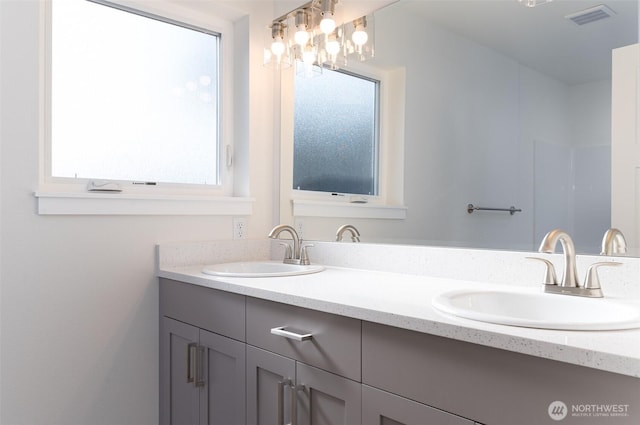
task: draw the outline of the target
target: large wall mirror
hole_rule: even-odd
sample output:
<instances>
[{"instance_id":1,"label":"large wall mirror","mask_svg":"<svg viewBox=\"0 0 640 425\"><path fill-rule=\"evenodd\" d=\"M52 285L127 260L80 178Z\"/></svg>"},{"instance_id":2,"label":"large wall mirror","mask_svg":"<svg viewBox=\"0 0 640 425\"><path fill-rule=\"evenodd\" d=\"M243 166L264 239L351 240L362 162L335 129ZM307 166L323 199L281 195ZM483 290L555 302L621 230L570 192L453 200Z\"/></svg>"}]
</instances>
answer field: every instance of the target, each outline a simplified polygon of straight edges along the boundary
<instances>
[{"instance_id":1,"label":"large wall mirror","mask_svg":"<svg viewBox=\"0 0 640 425\"><path fill-rule=\"evenodd\" d=\"M404 130L404 203L408 208L407 218L400 223L391 221L363 222L364 240L449 246L534 251L545 233L554 228L566 229L573 237L579 253L598 253L603 234L611 225L611 49L638 43L638 0L555 0L530 8L515 0L400 0L375 12L376 54L370 65L385 69L404 68L406 76ZM568 17L597 6L604 18L580 25ZM467 211L467 204L490 208L517 208L522 212Z\"/></svg>"}]
</instances>

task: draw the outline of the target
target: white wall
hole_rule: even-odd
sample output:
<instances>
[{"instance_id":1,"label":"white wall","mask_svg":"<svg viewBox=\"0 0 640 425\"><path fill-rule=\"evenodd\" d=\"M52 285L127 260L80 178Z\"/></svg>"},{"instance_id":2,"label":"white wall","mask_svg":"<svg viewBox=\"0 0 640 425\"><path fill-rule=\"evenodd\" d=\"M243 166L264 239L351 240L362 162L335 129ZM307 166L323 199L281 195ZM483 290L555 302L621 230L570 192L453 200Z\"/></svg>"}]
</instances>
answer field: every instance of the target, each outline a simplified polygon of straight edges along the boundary
<instances>
[{"instance_id":1,"label":"white wall","mask_svg":"<svg viewBox=\"0 0 640 425\"><path fill-rule=\"evenodd\" d=\"M523 141L534 140L534 241L540 241L547 231L556 228L563 228L571 234L578 252L599 253L600 243L605 231L610 227L610 197L611 80L569 86L538 73L538 77L550 79L545 85L533 84L521 103L529 108L523 114ZM535 104L535 98L545 101L532 110L528 105ZM553 90L546 93L540 93L541 88L545 86Z\"/></svg>"},{"instance_id":2,"label":"white wall","mask_svg":"<svg viewBox=\"0 0 640 425\"><path fill-rule=\"evenodd\" d=\"M436 244L519 249L534 248L533 145L535 140L564 144L570 143L568 120L568 90L566 85L525 66L512 59L440 27L428 23L418 16L396 16L402 12L401 5L389 9L384 18L378 15L376 23L378 32L397 37L377 38L377 61L384 56L386 65L405 64L407 68L407 95L405 137L405 201L409 209L406 224L397 229L397 236ZM488 207L520 207L524 212L513 215L502 212L476 212L468 214L465 207L468 203ZM398 21L403 23L403 31L393 31Z\"/></svg>"},{"instance_id":3,"label":"white wall","mask_svg":"<svg viewBox=\"0 0 640 425\"><path fill-rule=\"evenodd\" d=\"M572 209L574 242L578 251L597 252L593 249L599 249L604 232L611 226L611 87L611 80L607 80L570 86L570 108L571 138L573 149L573 174Z\"/></svg>"},{"instance_id":4,"label":"white wall","mask_svg":"<svg viewBox=\"0 0 640 425\"><path fill-rule=\"evenodd\" d=\"M571 193L571 146L569 89L567 85L541 73L522 66L520 98L521 110L520 117L521 123L520 134L523 150L523 158L533 158L532 162L525 159L522 170L523 176L530 176L522 192L533 194L527 201L527 210L533 213L528 215L532 227L533 249L537 247L546 233L554 228L560 228L570 232L570 210L568 200Z\"/></svg>"},{"instance_id":5,"label":"white wall","mask_svg":"<svg viewBox=\"0 0 640 425\"><path fill-rule=\"evenodd\" d=\"M38 111L39 99L38 2L31 0L2 0L0 4L1 76L0 225L1 339L2 406L0 422L4 424L60 423L65 424L154 424L158 422L158 302L157 280L154 276L154 244L169 241L231 239L231 217L169 216L38 216L33 192L38 185ZM273 223L273 126L273 74L264 70L260 64L263 23L272 17L271 2L242 3L251 8L252 19L243 19L238 25L252 32L252 37L237 37L238 42L251 48L250 56L245 57L247 79L235 88L238 94L237 113L244 117L236 135L246 141L244 165L249 174L244 190L255 199L254 215L248 218L248 237L264 237Z\"/></svg>"},{"instance_id":6,"label":"white wall","mask_svg":"<svg viewBox=\"0 0 640 425\"><path fill-rule=\"evenodd\" d=\"M611 191L610 186L611 82L609 80L569 86L561 82L554 91L557 101L541 106L540 111L530 116L541 117L542 110L548 109L547 115L562 119L555 137L548 134L534 134L534 239L539 242L546 232L554 228L563 228L571 234L578 252L599 253L601 238L611 225L610 206ZM536 125L537 117L531 124L532 129L553 127ZM543 98L551 98L552 93L547 93ZM560 107L553 110L553 104Z\"/></svg>"},{"instance_id":7,"label":"white wall","mask_svg":"<svg viewBox=\"0 0 640 425\"><path fill-rule=\"evenodd\" d=\"M629 93L640 93L640 79L637 72L640 67L640 44L634 44L626 47L614 49L612 59L612 94L612 161L615 165L612 175L612 222L615 227L620 229L625 233L630 251L640 256L640 96L629 96Z\"/></svg>"}]
</instances>

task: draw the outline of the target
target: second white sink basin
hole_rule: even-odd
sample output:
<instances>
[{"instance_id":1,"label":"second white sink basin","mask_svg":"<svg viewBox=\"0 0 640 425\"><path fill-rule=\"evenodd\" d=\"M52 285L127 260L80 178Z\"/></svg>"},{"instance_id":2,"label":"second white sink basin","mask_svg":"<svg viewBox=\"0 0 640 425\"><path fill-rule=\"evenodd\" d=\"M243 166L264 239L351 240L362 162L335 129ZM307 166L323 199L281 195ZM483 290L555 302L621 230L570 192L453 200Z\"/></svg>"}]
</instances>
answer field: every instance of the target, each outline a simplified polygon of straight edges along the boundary
<instances>
[{"instance_id":1,"label":"second white sink basin","mask_svg":"<svg viewBox=\"0 0 640 425\"><path fill-rule=\"evenodd\" d=\"M567 330L616 330L640 328L640 304L604 298L590 298L534 292L463 290L442 293L433 299L433 306L443 312L468 319L499 324L533 328Z\"/></svg>"},{"instance_id":2,"label":"second white sink basin","mask_svg":"<svg viewBox=\"0 0 640 425\"><path fill-rule=\"evenodd\" d=\"M260 277L278 277L299 275L317 273L323 271L324 267L320 265L304 265L286 264L282 262L274 261L254 261L250 262L241 262L225 263L205 266L202 272L205 274L224 277L243 277L247 278Z\"/></svg>"}]
</instances>

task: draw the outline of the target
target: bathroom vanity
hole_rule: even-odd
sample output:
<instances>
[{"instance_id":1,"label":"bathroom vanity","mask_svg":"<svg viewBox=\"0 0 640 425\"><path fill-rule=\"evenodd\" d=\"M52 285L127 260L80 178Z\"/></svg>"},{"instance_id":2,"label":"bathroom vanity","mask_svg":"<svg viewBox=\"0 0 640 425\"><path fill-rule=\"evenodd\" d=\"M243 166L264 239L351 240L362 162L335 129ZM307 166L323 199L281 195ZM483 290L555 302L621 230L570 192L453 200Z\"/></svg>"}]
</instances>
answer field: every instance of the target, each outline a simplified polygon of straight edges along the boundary
<instances>
[{"instance_id":1,"label":"bathroom vanity","mask_svg":"<svg viewBox=\"0 0 640 425\"><path fill-rule=\"evenodd\" d=\"M563 413L562 424L637 423L640 413L640 330L594 332L529 329L478 322L450 317L434 311L429 300L445 289L499 284L385 271L330 266L335 246L324 256L322 243L316 253L327 269L317 274L263 278L214 277L202 274L202 264L185 265L183 252L172 262L160 252L160 415L162 423L275 424L283 423L312 424L534 424L555 423ZM218 262L228 261L233 255L226 246ZM175 246L164 251L175 254Z\"/></svg>"}]
</instances>

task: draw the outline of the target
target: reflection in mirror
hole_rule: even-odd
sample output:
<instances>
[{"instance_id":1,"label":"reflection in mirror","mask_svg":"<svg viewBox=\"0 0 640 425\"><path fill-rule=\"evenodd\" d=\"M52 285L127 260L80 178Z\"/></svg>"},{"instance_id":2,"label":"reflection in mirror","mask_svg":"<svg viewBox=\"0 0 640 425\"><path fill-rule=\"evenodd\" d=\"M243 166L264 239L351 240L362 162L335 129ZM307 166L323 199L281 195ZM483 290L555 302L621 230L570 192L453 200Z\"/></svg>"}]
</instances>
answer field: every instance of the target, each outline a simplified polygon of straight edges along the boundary
<instances>
[{"instance_id":1,"label":"reflection in mirror","mask_svg":"<svg viewBox=\"0 0 640 425\"><path fill-rule=\"evenodd\" d=\"M376 65L385 68L404 67L406 72L405 155L405 202L410 212L404 225L395 228L395 236L402 241L435 245L534 250L547 231L560 227L572 235L578 252L599 253L604 232L611 226L610 150L611 144L611 49L638 42L638 1L606 0L607 5L614 13L604 19L580 25L564 17L600 5L601 1L554 1L530 9L515 1L421 1L401 0L376 12ZM522 213L480 211L469 214L466 207L470 203L476 205L522 209Z\"/></svg>"},{"instance_id":2,"label":"reflection in mirror","mask_svg":"<svg viewBox=\"0 0 640 425\"><path fill-rule=\"evenodd\" d=\"M299 190L366 195L377 195L378 169L377 163L378 149L378 130L377 107L379 82L357 75L338 71L324 70L322 76L317 78L307 78L298 74L294 78L294 150L293 189Z\"/></svg>"}]
</instances>

